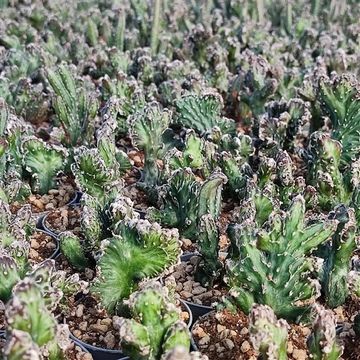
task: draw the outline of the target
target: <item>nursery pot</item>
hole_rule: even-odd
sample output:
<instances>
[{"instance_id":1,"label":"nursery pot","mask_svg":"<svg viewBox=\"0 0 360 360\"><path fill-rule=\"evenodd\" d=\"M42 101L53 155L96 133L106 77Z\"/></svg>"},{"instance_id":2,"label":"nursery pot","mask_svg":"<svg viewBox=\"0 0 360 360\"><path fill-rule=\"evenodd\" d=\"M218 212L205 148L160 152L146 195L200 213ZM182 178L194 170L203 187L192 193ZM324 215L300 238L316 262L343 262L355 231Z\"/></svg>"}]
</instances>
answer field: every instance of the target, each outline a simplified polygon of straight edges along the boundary
<instances>
[{"instance_id":1,"label":"nursery pot","mask_svg":"<svg viewBox=\"0 0 360 360\"><path fill-rule=\"evenodd\" d=\"M114 350L106 349L94 346L86 343L80 340L71 334L71 338L78 344L79 344L83 347L88 350L88 352L92 355L94 360L130 360L130 358L126 356L119 350ZM193 321L192 313L190 308L186 302L182 300L180 300L183 306L189 314L188 327L190 331Z\"/></svg>"},{"instance_id":2,"label":"nursery pot","mask_svg":"<svg viewBox=\"0 0 360 360\"><path fill-rule=\"evenodd\" d=\"M197 321L199 317L203 316L214 310L215 309L211 306L202 305L191 302L185 300L181 300L190 308L192 314L193 322ZM181 259L182 262L188 261L191 257L200 255L199 253L193 252L194 253L189 253L182 255L180 259Z\"/></svg>"},{"instance_id":3,"label":"nursery pot","mask_svg":"<svg viewBox=\"0 0 360 360\"><path fill-rule=\"evenodd\" d=\"M212 313L216 313L215 312L214 308L203 315L199 316L197 320L195 321L194 322L190 330L191 331L199 321L208 316ZM199 351L199 348L191 332L191 350L194 351Z\"/></svg>"},{"instance_id":4,"label":"nursery pot","mask_svg":"<svg viewBox=\"0 0 360 360\"><path fill-rule=\"evenodd\" d=\"M37 230L42 231L48 235L52 237L58 241L58 235L47 227L46 222L47 216L51 213L47 213L39 217L36 223L36 226Z\"/></svg>"}]
</instances>

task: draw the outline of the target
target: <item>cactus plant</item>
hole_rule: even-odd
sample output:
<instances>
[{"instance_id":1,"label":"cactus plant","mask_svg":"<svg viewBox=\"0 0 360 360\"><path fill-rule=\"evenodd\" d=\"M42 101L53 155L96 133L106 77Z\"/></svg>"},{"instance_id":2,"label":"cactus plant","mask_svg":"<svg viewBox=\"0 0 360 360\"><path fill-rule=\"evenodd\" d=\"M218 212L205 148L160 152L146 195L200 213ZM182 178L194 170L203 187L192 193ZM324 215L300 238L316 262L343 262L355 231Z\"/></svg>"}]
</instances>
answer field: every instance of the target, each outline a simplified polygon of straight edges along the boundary
<instances>
[{"instance_id":1,"label":"cactus plant","mask_svg":"<svg viewBox=\"0 0 360 360\"><path fill-rule=\"evenodd\" d=\"M228 180L221 172L216 171L201 183L197 181L190 168L175 170L171 175L167 184L163 185L158 191L161 196L161 205L160 210L155 208L149 209L149 218L171 227L177 227L183 236L194 238L197 233L197 225L202 215L211 214L216 220L220 213L221 190L223 184Z\"/></svg>"},{"instance_id":2,"label":"cactus plant","mask_svg":"<svg viewBox=\"0 0 360 360\"><path fill-rule=\"evenodd\" d=\"M122 306L122 300L129 296L136 287L140 281L148 277L154 277L169 269L173 265L177 263L180 253L180 247L177 230L167 230L163 229L156 223L151 223L146 220L133 220L125 219L117 224L116 235L112 238L106 240L107 244L103 254L98 262L98 279L94 285L93 290L99 294L102 303L111 313L116 312L118 307Z\"/></svg>"},{"instance_id":3,"label":"cactus plant","mask_svg":"<svg viewBox=\"0 0 360 360\"><path fill-rule=\"evenodd\" d=\"M270 230L266 230L265 225L258 232L248 222L232 225L229 229L229 237L232 245L237 251L233 252L236 256L227 260L227 273L226 281L231 288L230 293L236 303L243 311L248 312L254 302L271 306L277 316L294 320L308 310L308 305L318 294L319 283L310 277L313 267L309 253L330 239L335 233L338 221L331 219L321 222L315 222L310 225L305 224L305 202L301 196L297 196L293 201L291 206L284 216L275 213L269 220Z\"/></svg>"},{"instance_id":4,"label":"cactus plant","mask_svg":"<svg viewBox=\"0 0 360 360\"><path fill-rule=\"evenodd\" d=\"M46 144L43 140L33 137L24 140L23 144L24 162L25 169L31 174L31 184L33 192L44 194L55 187L55 177L60 171L65 169L65 164L68 156L66 149L59 146L51 145Z\"/></svg>"},{"instance_id":5,"label":"cactus plant","mask_svg":"<svg viewBox=\"0 0 360 360\"><path fill-rule=\"evenodd\" d=\"M270 307L265 305L259 305L255 304L252 308L249 317L249 324L250 338L255 349L261 353L263 359L270 360L287 360L287 345L288 329L289 327L286 321L282 319L278 320Z\"/></svg>"},{"instance_id":6,"label":"cactus plant","mask_svg":"<svg viewBox=\"0 0 360 360\"><path fill-rule=\"evenodd\" d=\"M336 338L336 320L334 314L329 310L324 309L321 305L316 304L314 308L316 312L316 318L313 324L311 335L309 337L307 342L310 355L314 360L335 360L340 358L344 349L337 343Z\"/></svg>"},{"instance_id":7,"label":"cactus plant","mask_svg":"<svg viewBox=\"0 0 360 360\"><path fill-rule=\"evenodd\" d=\"M185 323L180 320L180 313L174 304L170 302L166 289L162 287L157 283L150 283L143 289L132 294L127 302L131 315L131 319L120 318L115 325L119 328L122 349L134 360L148 359L149 360L160 360L166 353L170 352L178 346L188 349L190 345L190 335Z\"/></svg>"},{"instance_id":8,"label":"cactus plant","mask_svg":"<svg viewBox=\"0 0 360 360\"><path fill-rule=\"evenodd\" d=\"M43 358L41 352L39 348L32 340L30 334L24 331L18 330L13 330L8 341L6 343L3 351L4 355L4 360L40 360Z\"/></svg>"},{"instance_id":9,"label":"cactus plant","mask_svg":"<svg viewBox=\"0 0 360 360\"><path fill-rule=\"evenodd\" d=\"M96 100L89 95L84 89L80 91L76 84L73 76L70 71L66 66L62 65L56 71L48 70L48 80L55 94L53 106L65 134L63 141L69 148L84 143L91 143L94 129L94 121L98 107Z\"/></svg>"},{"instance_id":10,"label":"cactus plant","mask_svg":"<svg viewBox=\"0 0 360 360\"><path fill-rule=\"evenodd\" d=\"M201 96L195 95L187 95L179 99L176 103L177 116L175 120L176 122L186 128L194 129L196 131L201 135L209 133L216 127L224 134L230 133L234 133L235 129L235 124L232 120L222 117L221 118L221 113L223 105L221 97L219 95L210 93Z\"/></svg>"}]
</instances>

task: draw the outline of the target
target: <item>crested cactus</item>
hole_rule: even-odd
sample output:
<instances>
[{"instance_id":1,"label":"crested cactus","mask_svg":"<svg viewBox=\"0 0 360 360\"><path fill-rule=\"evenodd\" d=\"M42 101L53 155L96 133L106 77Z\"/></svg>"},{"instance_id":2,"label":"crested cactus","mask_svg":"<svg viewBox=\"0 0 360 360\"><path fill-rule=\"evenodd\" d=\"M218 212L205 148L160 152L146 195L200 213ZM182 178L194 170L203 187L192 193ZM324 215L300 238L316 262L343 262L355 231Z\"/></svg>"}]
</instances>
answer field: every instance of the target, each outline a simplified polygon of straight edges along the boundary
<instances>
[{"instance_id":1,"label":"crested cactus","mask_svg":"<svg viewBox=\"0 0 360 360\"><path fill-rule=\"evenodd\" d=\"M102 303L111 313L116 312L121 305L122 300L129 296L136 287L140 281L148 277L154 277L159 275L164 272L177 263L180 253L180 249L179 236L177 230L167 230L163 229L156 223L151 224L146 220L133 220L125 219L117 224L116 235L112 238L106 240L105 248L103 254L98 262L98 280L92 289L99 294Z\"/></svg>"},{"instance_id":2,"label":"crested cactus","mask_svg":"<svg viewBox=\"0 0 360 360\"><path fill-rule=\"evenodd\" d=\"M150 187L158 184L160 175L159 166L157 162L165 150L163 141L164 134L169 125L171 114L171 112L166 109L160 109L160 105L156 102L152 102L131 116L129 120L130 124L130 135L133 145L139 149L144 151L144 184Z\"/></svg>"},{"instance_id":3,"label":"crested cactus","mask_svg":"<svg viewBox=\"0 0 360 360\"><path fill-rule=\"evenodd\" d=\"M251 223L247 222L230 226L228 231L231 244L237 251L232 252L236 256L227 260L227 273L226 282L231 287L230 294L236 303L243 311L248 312L254 302L271 306L277 316L294 320L308 310L309 304L318 294L319 284L309 276L314 269L309 254L320 245L328 241L335 232L338 221L331 219L321 222L315 222L310 225L305 225L305 201L301 196L297 196L284 217L277 213L269 218L269 231L265 225L258 231L254 229Z\"/></svg>"},{"instance_id":4,"label":"crested cactus","mask_svg":"<svg viewBox=\"0 0 360 360\"><path fill-rule=\"evenodd\" d=\"M172 174L168 181L168 184L163 185L159 190L161 205L160 209L151 208L149 211L149 218L171 227L176 227L180 230L182 235L193 239L197 233L197 225L202 215L211 214L216 220L220 215L221 192L223 184L228 180L221 172L216 171L201 183L197 181L190 168L175 170Z\"/></svg>"},{"instance_id":5,"label":"crested cactus","mask_svg":"<svg viewBox=\"0 0 360 360\"><path fill-rule=\"evenodd\" d=\"M341 305L344 303L349 292L348 285L348 277L350 269L350 261L354 251L357 247L356 234L357 227L353 208L347 208L343 205L339 205L329 214L329 218L337 220L339 223L336 232L333 236L331 243L328 244L326 254L323 273L322 285L326 302L331 307L336 307Z\"/></svg>"},{"instance_id":6,"label":"crested cactus","mask_svg":"<svg viewBox=\"0 0 360 360\"><path fill-rule=\"evenodd\" d=\"M249 317L249 323L250 338L255 349L259 351L264 360L287 360L287 345L288 329L289 327L286 321L282 319L278 320L277 319L273 311L269 306L263 305L255 305L252 308Z\"/></svg>"},{"instance_id":7,"label":"crested cactus","mask_svg":"<svg viewBox=\"0 0 360 360\"><path fill-rule=\"evenodd\" d=\"M311 334L307 342L310 355L312 359L317 360L335 360L340 359L343 351L342 347L337 343L336 338L336 320L334 314L329 310L325 309L319 305L314 306L314 307L317 314L312 330Z\"/></svg>"},{"instance_id":8,"label":"crested cactus","mask_svg":"<svg viewBox=\"0 0 360 360\"><path fill-rule=\"evenodd\" d=\"M33 341L29 333L19 330L13 330L10 335L10 336L5 345L3 353L4 353L4 360L42 360L43 358L41 352L39 348Z\"/></svg>"},{"instance_id":9,"label":"crested cactus","mask_svg":"<svg viewBox=\"0 0 360 360\"><path fill-rule=\"evenodd\" d=\"M219 231L216 222L212 216L207 213L200 218L197 242L198 244L201 257L196 267L195 279L206 286L211 285L219 277L222 266L219 260Z\"/></svg>"},{"instance_id":10,"label":"crested cactus","mask_svg":"<svg viewBox=\"0 0 360 360\"><path fill-rule=\"evenodd\" d=\"M175 122L186 128L193 129L201 135L211 132L214 128L218 128L223 134L234 133L235 129L235 125L234 121L221 116L221 113L223 105L222 100L220 95L210 93L201 96L195 95L187 95L179 99L176 103L177 116Z\"/></svg>"},{"instance_id":11,"label":"crested cactus","mask_svg":"<svg viewBox=\"0 0 360 360\"><path fill-rule=\"evenodd\" d=\"M131 315L131 319L120 318L115 325L119 328L122 349L134 360L140 360L144 359L153 360L159 360L164 358L162 356L172 351L178 346L188 349L190 345L190 335L186 325L180 319L180 312L170 300L167 293L167 289L161 286L157 283L150 283L143 289L132 294L127 302Z\"/></svg>"},{"instance_id":12,"label":"crested cactus","mask_svg":"<svg viewBox=\"0 0 360 360\"><path fill-rule=\"evenodd\" d=\"M31 184L33 192L37 192L41 194L46 194L50 189L54 188L56 183L55 180L57 174L65 168L65 163L67 160L67 150L59 146L51 145L46 144L43 140L33 137L25 139L22 145L23 147L24 159L23 159L25 168L31 175Z\"/></svg>"},{"instance_id":13,"label":"crested cactus","mask_svg":"<svg viewBox=\"0 0 360 360\"><path fill-rule=\"evenodd\" d=\"M98 106L97 101L93 98L84 90L80 90L76 84L72 74L66 66L62 65L56 71L48 70L48 80L55 94L53 105L57 116L65 133L65 137L62 142L69 147L73 147L82 143L91 143L94 129L94 122Z\"/></svg>"},{"instance_id":14,"label":"crested cactus","mask_svg":"<svg viewBox=\"0 0 360 360\"><path fill-rule=\"evenodd\" d=\"M326 114L330 117L332 128L331 133L331 137L341 143L343 149L340 160L342 167L350 165L358 156L360 148L359 134L360 128L360 112L359 85L353 77L345 75L335 77L331 80L324 78L320 79L318 91L319 100Z\"/></svg>"}]
</instances>

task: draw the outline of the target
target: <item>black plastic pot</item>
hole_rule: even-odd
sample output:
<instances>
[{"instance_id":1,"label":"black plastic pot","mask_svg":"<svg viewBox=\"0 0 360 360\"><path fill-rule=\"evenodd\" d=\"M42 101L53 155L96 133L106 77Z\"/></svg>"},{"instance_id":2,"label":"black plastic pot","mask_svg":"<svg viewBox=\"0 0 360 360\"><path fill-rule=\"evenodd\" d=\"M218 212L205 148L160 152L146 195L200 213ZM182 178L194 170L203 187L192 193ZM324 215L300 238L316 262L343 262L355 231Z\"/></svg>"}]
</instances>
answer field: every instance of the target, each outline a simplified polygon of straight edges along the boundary
<instances>
[{"instance_id":1,"label":"black plastic pot","mask_svg":"<svg viewBox=\"0 0 360 360\"><path fill-rule=\"evenodd\" d=\"M77 190L72 200L71 199L69 203L66 204L69 206L78 206L80 205L80 201L82 196L82 192L78 191Z\"/></svg>"},{"instance_id":2,"label":"black plastic pot","mask_svg":"<svg viewBox=\"0 0 360 360\"><path fill-rule=\"evenodd\" d=\"M204 318L205 318L211 314L211 313L215 313L215 311L216 310L212 309L205 314L199 317L198 318L193 324L190 330L191 332L192 330L196 324L198 322ZM191 335L191 350L194 351L199 351L199 348L196 343L193 336L192 337L192 332Z\"/></svg>"},{"instance_id":3,"label":"black plastic pot","mask_svg":"<svg viewBox=\"0 0 360 360\"><path fill-rule=\"evenodd\" d=\"M71 334L71 338L77 343L89 351L93 357L94 360L130 360L130 358L126 356L119 350L114 350L106 349L94 346L86 343L80 340ZM189 314L188 327L190 331L193 322L193 318L192 313L190 308L186 302L182 300L180 300L183 306L185 307Z\"/></svg>"},{"instance_id":4,"label":"black plastic pot","mask_svg":"<svg viewBox=\"0 0 360 360\"><path fill-rule=\"evenodd\" d=\"M203 316L214 310L215 309L211 306L207 306L198 304L184 300L181 300L190 308L192 315L193 319L193 323L197 321L199 317ZM181 256L181 261L183 262L188 261L191 257L201 255L198 253L193 252L195 253L188 253Z\"/></svg>"},{"instance_id":5,"label":"black plastic pot","mask_svg":"<svg viewBox=\"0 0 360 360\"><path fill-rule=\"evenodd\" d=\"M47 216L51 213L47 213L39 217L36 223L36 226L37 230L41 231L52 237L58 241L58 234L51 230L47 227L46 222Z\"/></svg>"}]
</instances>

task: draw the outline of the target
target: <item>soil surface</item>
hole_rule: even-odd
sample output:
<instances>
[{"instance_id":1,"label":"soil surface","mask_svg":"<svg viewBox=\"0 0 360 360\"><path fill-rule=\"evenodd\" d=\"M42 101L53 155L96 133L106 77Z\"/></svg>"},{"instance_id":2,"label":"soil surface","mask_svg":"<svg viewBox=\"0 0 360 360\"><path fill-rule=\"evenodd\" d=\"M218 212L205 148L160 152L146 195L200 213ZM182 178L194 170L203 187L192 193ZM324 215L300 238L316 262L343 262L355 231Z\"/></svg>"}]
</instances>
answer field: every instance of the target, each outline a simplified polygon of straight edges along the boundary
<instances>
[{"instance_id":1,"label":"soil surface","mask_svg":"<svg viewBox=\"0 0 360 360\"><path fill-rule=\"evenodd\" d=\"M45 222L45 226L51 231L57 234L64 231L71 231L78 235L80 232L80 223L81 211L82 211L80 206L65 206L50 212L46 218Z\"/></svg>"},{"instance_id":2,"label":"soil surface","mask_svg":"<svg viewBox=\"0 0 360 360\"><path fill-rule=\"evenodd\" d=\"M208 356L210 360L224 359L251 360L257 360L258 354L253 347L250 339L248 326L249 326L248 316L240 311L234 314L227 310L220 312L213 312L202 318L196 323L192 331L195 342L202 353ZM306 339L311 330L306 327L296 325L292 325L289 331L288 346L288 360L304 360L308 359L308 355L306 347Z\"/></svg>"},{"instance_id":3,"label":"soil surface","mask_svg":"<svg viewBox=\"0 0 360 360\"><path fill-rule=\"evenodd\" d=\"M54 253L57 247L57 244L55 239L41 231L36 231L31 236L30 240L30 244L29 259L32 264L37 264L51 257Z\"/></svg>"}]
</instances>

